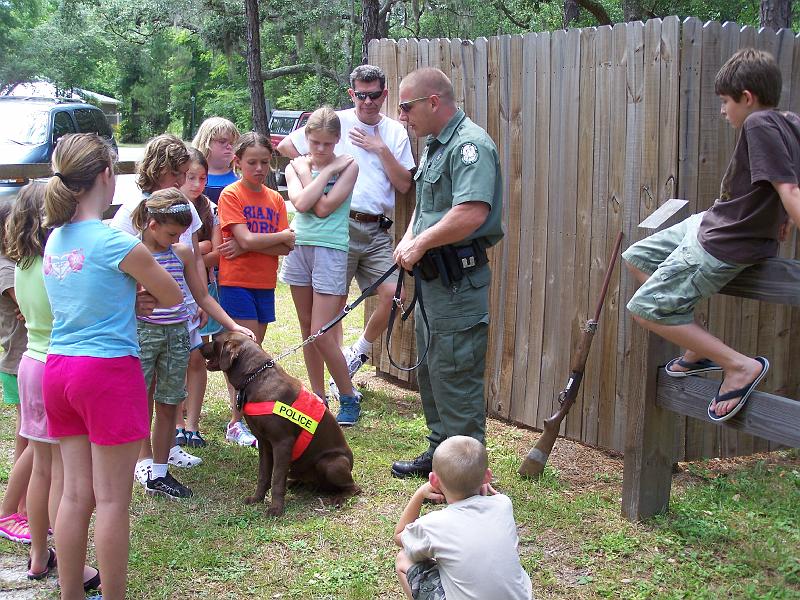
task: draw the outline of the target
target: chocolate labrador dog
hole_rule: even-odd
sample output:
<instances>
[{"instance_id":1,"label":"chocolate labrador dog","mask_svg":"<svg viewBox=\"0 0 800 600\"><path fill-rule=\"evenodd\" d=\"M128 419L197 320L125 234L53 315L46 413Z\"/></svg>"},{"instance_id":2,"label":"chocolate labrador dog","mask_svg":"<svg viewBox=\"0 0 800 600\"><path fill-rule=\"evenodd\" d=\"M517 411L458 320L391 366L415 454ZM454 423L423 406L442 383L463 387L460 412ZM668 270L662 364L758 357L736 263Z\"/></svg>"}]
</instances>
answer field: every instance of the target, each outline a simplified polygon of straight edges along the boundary
<instances>
[{"instance_id":1,"label":"chocolate labrador dog","mask_svg":"<svg viewBox=\"0 0 800 600\"><path fill-rule=\"evenodd\" d=\"M240 333L228 333L216 337L212 342L204 344L201 349L208 371L224 371L232 387L245 393L245 418L259 445L259 475L255 494L245 499L246 504L262 503L271 486L271 504L267 514L274 516L282 514L288 477L293 483L306 484L317 490L334 494L332 501L337 505L361 491L352 478L353 455L337 422L316 396L305 391L300 381L289 375L277 364L261 371L247 384L249 377L272 358L258 344Z\"/></svg>"}]
</instances>

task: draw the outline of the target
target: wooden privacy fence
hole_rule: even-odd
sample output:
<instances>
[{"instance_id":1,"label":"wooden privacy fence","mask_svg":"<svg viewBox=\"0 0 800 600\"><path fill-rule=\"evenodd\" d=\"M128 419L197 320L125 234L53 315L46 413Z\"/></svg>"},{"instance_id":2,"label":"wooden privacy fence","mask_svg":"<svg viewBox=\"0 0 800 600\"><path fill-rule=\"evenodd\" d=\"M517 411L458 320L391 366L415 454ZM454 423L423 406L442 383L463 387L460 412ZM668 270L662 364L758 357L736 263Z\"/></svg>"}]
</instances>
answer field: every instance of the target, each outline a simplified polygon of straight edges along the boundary
<instances>
[{"instance_id":1,"label":"wooden privacy fence","mask_svg":"<svg viewBox=\"0 0 800 600\"><path fill-rule=\"evenodd\" d=\"M498 146L503 171L505 240L492 251L491 319L486 392L489 414L539 429L552 412L582 327L596 298L617 231L625 232L625 246L643 237L636 225L671 197L687 198L692 213L712 205L735 141L735 133L719 116L719 101L714 92L714 77L722 63L740 47L754 46L774 53L783 74L782 108L800 112L800 42L790 30L773 31L672 17L603 27L464 40L381 40L370 43L370 61L386 70L389 95L385 111L396 118L399 82L405 74L421 66L437 66L451 77L459 105L492 136ZM626 410L629 399L643 395L645 355L633 342L633 326L624 308L634 282L622 268L613 282L577 402L566 420L564 434L571 439L621 452L625 449ZM698 306L697 316L715 333L745 353L767 355L773 367L760 389L796 398L800 375L792 360L800 350L800 312L794 307L719 296ZM683 417L675 433L675 456L678 460L749 453L770 448L768 442L734 431ZM393 337L394 353L410 360L414 353L412 324L407 323ZM413 193L397 199L395 236L403 234L413 207ZM408 376L390 367L381 345L378 371L409 381ZM782 256L795 258L797 242L782 246Z\"/></svg>"}]
</instances>

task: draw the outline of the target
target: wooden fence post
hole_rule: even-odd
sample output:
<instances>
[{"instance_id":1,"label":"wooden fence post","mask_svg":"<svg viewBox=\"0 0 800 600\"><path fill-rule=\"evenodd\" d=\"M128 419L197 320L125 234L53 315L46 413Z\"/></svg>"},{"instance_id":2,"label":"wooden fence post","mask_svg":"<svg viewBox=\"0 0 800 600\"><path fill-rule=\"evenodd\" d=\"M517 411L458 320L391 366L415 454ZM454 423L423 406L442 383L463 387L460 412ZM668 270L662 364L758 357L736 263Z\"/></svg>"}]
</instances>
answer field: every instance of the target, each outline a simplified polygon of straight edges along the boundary
<instances>
[{"instance_id":1,"label":"wooden fence post","mask_svg":"<svg viewBox=\"0 0 800 600\"><path fill-rule=\"evenodd\" d=\"M641 377L631 377L626 390L627 411L622 502L622 516L636 522L667 510L669 502L677 420L677 416L656 405L656 394L658 369L676 354L675 346L638 325L633 324L631 347L637 350L631 353L627 367L633 373L640 373ZM670 199L638 226L650 234L678 222L687 216L686 201Z\"/></svg>"}]
</instances>

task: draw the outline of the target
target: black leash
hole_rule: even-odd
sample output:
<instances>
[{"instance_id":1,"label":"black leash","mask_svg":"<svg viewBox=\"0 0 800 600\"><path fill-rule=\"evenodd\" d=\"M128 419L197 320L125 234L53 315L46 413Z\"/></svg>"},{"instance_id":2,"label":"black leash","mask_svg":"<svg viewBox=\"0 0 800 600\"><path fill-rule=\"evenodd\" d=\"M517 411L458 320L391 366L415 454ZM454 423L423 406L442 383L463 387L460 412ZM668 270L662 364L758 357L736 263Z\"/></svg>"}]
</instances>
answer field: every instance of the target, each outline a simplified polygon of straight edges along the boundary
<instances>
[{"instance_id":1,"label":"black leash","mask_svg":"<svg viewBox=\"0 0 800 600\"><path fill-rule=\"evenodd\" d=\"M308 344L312 343L341 321L354 309L368 297L399 268L397 264L394 264L372 284L355 300L351 303L346 305L336 317L324 325L315 333L311 335L298 345L285 351L278 356L268 361L248 376L237 391L236 400L238 410L241 410L246 400L244 389L260 374L269 368L273 368L278 361ZM390 344L393 325L398 307L402 310L401 292L402 290L404 270L401 269L398 277L398 281L394 297L387 330L387 354L392 365L396 368L403 371L411 371L418 368L427 355L428 345L419 361L413 367L402 367L393 360L390 350ZM416 303L419 303L422 316L426 329L427 338L430 339L430 329L423 303L420 283L421 279L418 267L414 267L413 274L415 281L415 287L413 299L408 309L404 310L401 316L402 321L406 321Z\"/></svg>"},{"instance_id":2,"label":"black leash","mask_svg":"<svg viewBox=\"0 0 800 600\"><path fill-rule=\"evenodd\" d=\"M411 273L414 278L414 294L411 302L408 308L403 310L401 295L405 270L401 270L398 276L398 281L394 297L387 328L387 355L392 366L404 372L409 372L418 368L426 358L430 344L430 328L426 312L424 306L421 282L421 274L419 266L414 266ZM421 316L426 329L426 336L427 342L424 351L416 364L410 367L403 367L397 364L392 357L391 352L391 339L394 323L397 313L398 308L402 311L401 320L406 321L417 303L419 304Z\"/></svg>"}]
</instances>

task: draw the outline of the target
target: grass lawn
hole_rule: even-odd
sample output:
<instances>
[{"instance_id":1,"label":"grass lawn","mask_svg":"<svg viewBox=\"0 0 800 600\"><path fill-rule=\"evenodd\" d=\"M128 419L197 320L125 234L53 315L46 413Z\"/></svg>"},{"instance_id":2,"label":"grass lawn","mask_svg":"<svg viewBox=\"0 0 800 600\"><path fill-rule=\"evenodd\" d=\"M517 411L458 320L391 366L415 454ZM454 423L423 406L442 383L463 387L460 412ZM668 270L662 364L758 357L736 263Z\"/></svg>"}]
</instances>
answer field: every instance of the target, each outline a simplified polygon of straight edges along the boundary
<instances>
[{"instance_id":1,"label":"grass lawn","mask_svg":"<svg viewBox=\"0 0 800 600\"><path fill-rule=\"evenodd\" d=\"M521 458L539 434L490 420L488 433L490 464L497 478L497 488L513 498L520 539L520 554L539 598L800 598L800 454L793 450L742 459L690 463L675 480L670 514L644 524L630 524L619 516L622 473L622 459L559 439L542 482L521 481L515 474ZM265 506L244 506L242 498L252 493L256 482L257 452L224 442L227 402L222 376L211 373L201 428L210 446L197 452L205 461L198 468L178 472L179 479L192 487L196 497L183 504L148 498L137 484L133 494L129 597L137 599L165 598L402 599L394 574L395 547L391 539L396 520L419 481L393 479L388 467L393 459L414 457L422 448L426 430L416 394L385 383L367 367L355 378L365 395L361 422L345 433L355 455L354 477L365 491L338 510L305 492L289 491L285 516L277 519L265 517ZM287 288L279 288L277 300L281 321L269 328L264 347L276 353L299 341L299 330ZM52 578L48 585L6 581L0 568L0 598L56 598ZM13 445L13 410L3 406L0 410L0 482L6 482ZM0 539L0 564L24 570L26 548ZM353 340L361 330L361 311L345 320L345 340ZM305 377L301 352L281 361L294 376Z\"/></svg>"}]
</instances>

